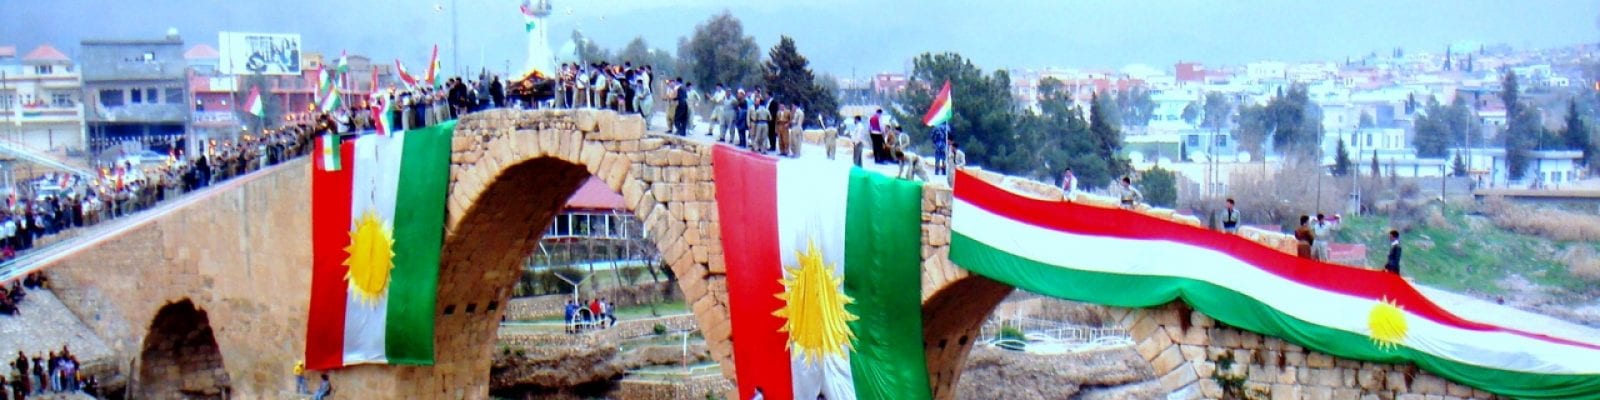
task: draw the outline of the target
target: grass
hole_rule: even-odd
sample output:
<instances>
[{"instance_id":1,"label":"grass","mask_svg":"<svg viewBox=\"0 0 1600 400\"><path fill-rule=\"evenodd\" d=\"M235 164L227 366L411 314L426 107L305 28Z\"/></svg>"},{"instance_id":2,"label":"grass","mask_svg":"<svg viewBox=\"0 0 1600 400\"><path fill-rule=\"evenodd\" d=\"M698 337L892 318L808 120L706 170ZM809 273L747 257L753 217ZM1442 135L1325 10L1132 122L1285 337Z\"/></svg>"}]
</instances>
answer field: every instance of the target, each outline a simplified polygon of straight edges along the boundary
<instances>
[{"instance_id":1,"label":"grass","mask_svg":"<svg viewBox=\"0 0 1600 400\"><path fill-rule=\"evenodd\" d=\"M1575 247L1600 248L1596 243L1576 241L1557 241L1533 235L1521 234L1497 227L1489 218L1472 213L1465 205L1433 205L1423 213L1439 212L1437 217L1421 219L1412 230L1401 235L1404 252L1402 272L1420 283L1453 291L1494 295L1507 293L1499 283L1513 274L1542 287L1560 289L1570 293L1589 293L1595 290L1594 285L1570 272L1562 256ZM1388 251L1387 233L1392 225L1386 216L1347 216L1337 237L1338 242L1363 244L1367 246L1368 266L1384 265Z\"/></svg>"}]
</instances>

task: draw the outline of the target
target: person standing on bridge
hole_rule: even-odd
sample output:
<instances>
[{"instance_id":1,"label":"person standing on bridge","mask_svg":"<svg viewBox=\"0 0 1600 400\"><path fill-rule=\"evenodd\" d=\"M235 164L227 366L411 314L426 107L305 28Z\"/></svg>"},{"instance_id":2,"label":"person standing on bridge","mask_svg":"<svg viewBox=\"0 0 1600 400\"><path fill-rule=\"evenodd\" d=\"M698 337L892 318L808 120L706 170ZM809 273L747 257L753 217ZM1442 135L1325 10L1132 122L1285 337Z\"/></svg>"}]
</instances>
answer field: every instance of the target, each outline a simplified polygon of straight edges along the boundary
<instances>
[{"instance_id":1,"label":"person standing on bridge","mask_svg":"<svg viewBox=\"0 0 1600 400\"><path fill-rule=\"evenodd\" d=\"M1226 198L1226 207L1223 213L1223 220L1222 225L1224 233L1237 234L1240 220L1240 213L1235 207L1235 200L1232 198Z\"/></svg>"},{"instance_id":2,"label":"person standing on bridge","mask_svg":"<svg viewBox=\"0 0 1600 400\"><path fill-rule=\"evenodd\" d=\"M771 148L769 132L771 115L767 107L762 106L759 102L752 107L751 118L755 127L754 131L750 133L755 137L751 150L757 153L765 153Z\"/></svg>"},{"instance_id":3,"label":"person standing on bridge","mask_svg":"<svg viewBox=\"0 0 1600 400\"><path fill-rule=\"evenodd\" d=\"M788 151L791 157L800 157L804 136L804 126L805 114L803 109L799 103L795 103L790 106L792 126L788 128L790 137L788 141L790 145Z\"/></svg>"},{"instance_id":4,"label":"person standing on bridge","mask_svg":"<svg viewBox=\"0 0 1600 400\"><path fill-rule=\"evenodd\" d=\"M1294 236L1297 240L1297 256L1304 258L1313 258L1312 247L1315 241L1315 234L1308 224L1311 218L1306 215L1301 215L1299 221L1299 225L1294 232Z\"/></svg>"},{"instance_id":5,"label":"person standing on bridge","mask_svg":"<svg viewBox=\"0 0 1600 400\"><path fill-rule=\"evenodd\" d=\"M687 136L691 117L689 112L692 88L692 83L685 82L677 87L676 96L677 100L674 108L675 124L674 128L679 136Z\"/></svg>"},{"instance_id":6,"label":"person standing on bridge","mask_svg":"<svg viewBox=\"0 0 1600 400\"><path fill-rule=\"evenodd\" d=\"M1399 240L1400 233L1396 230L1390 230L1389 233L1391 243L1385 266L1385 270L1398 276L1400 275L1400 265L1403 250Z\"/></svg>"}]
</instances>

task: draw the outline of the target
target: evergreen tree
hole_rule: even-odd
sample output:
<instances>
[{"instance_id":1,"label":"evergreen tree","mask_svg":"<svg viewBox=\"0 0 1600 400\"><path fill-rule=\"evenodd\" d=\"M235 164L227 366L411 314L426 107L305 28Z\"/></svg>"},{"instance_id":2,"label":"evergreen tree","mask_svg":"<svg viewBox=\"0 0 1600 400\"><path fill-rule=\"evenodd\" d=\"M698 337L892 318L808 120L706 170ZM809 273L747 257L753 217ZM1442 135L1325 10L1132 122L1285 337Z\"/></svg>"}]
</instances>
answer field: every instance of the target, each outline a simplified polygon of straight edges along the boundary
<instances>
[{"instance_id":1,"label":"evergreen tree","mask_svg":"<svg viewBox=\"0 0 1600 400\"><path fill-rule=\"evenodd\" d=\"M765 63L764 80L767 88L775 94L781 103L799 103L806 112L807 120L837 119L838 101L835 93L827 91L818 82L810 68L808 60L798 52L793 39L788 36L782 36L779 43L768 52L768 59Z\"/></svg>"},{"instance_id":2,"label":"evergreen tree","mask_svg":"<svg viewBox=\"0 0 1600 400\"><path fill-rule=\"evenodd\" d=\"M685 78L699 87L711 87L719 83L731 86L752 88L762 83L759 49L752 37L746 34L740 21L729 12L725 11L696 26L691 36L680 40L678 53L681 64L679 70L686 74Z\"/></svg>"},{"instance_id":3,"label":"evergreen tree","mask_svg":"<svg viewBox=\"0 0 1600 400\"><path fill-rule=\"evenodd\" d=\"M1505 105L1508 120L1501 139L1505 146L1508 177L1512 180L1520 180L1526 176L1531 152L1539 142L1543 129L1537 111L1520 102L1518 82L1515 73L1509 71L1503 76L1501 98Z\"/></svg>"},{"instance_id":4,"label":"evergreen tree","mask_svg":"<svg viewBox=\"0 0 1600 400\"><path fill-rule=\"evenodd\" d=\"M1455 154L1452 164L1452 175L1458 177L1462 177L1466 176L1468 172L1468 168L1464 161L1460 152Z\"/></svg>"},{"instance_id":5,"label":"evergreen tree","mask_svg":"<svg viewBox=\"0 0 1600 400\"><path fill-rule=\"evenodd\" d=\"M1351 172L1352 164L1351 156L1343 139L1342 138L1337 142L1335 164L1332 173L1333 175L1342 177L1347 175Z\"/></svg>"},{"instance_id":6,"label":"evergreen tree","mask_svg":"<svg viewBox=\"0 0 1600 400\"><path fill-rule=\"evenodd\" d=\"M1585 162L1589 161L1594 154L1594 145L1591 141L1591 133L1581 116L1576 98L1569 100L1569 107L1565 122L1565 126L1562 133L1562 140L1567 149L1583 151Z\"/></svg>"},{"instance_id":7,"label":"evergreen tree","mask_svg":"<svg viewBox=\"0 0 1600 400\"><path fill-rule=\"evenodd\" d=\"M1120 130L1112 121L1106 112L1112 108L1097 94L1092 94L1089 116L1089 130L1099 147L1094 155L1110 160L1119 159L1121 155L1123 140ZM1120 175L1128 172L1125 163L1114 163L1112 170L1113 175Z\"/></svg>"},{"instance_id":8,"label":"evergreen tree","mask_svg":"<svg viewBox=\"0 0 1600 400\"><path fill-rule=\"evenodd\" d=\"M1449 128L1449 123L1444 121L1450 117L1448 111L1434 99L1430 98L1428 102L1427 113L1419 116L1414 120L1414 138L1413 143L1416 148L1419 157L1442 157L1450 144L1452 133Z\"/></svg>"},{"instance_id":9,"label":"evergreen tree","mask_svg":"<svg viewBox=\"0 0 1600 400\"><path fill-rule=\"evenodd\" d=\"M1374 178L1381 178L1381 171L1377 156L1377 151L1373 150L1371 159L1370 168L1370 175Z\"/></svg>"},{"instance_id":10,"label":"evergreen tree","mask_svg":"<svg viewBox=\"0 0 1600 400\"><path fill-rule=\"evenodd\" d=\"M1011 96L1009 75L1002 69L987 75L969 60L957 53L925 53L913 59L913 71L905 90L900 93L895 107L883 107L895 120L900 121L919 147L929 145L928 128L921 124L921 118L946 80L950 81L955 104L954 115L950 123L952 140L960 144L970 164L1014 175L1043 177L1045 174L1031 175L1044 165L1039 155L1040 144L1020 135L1040 133L1018 128L1024 121L1014 113L1014 102Z\"/></svg>"},{"instance_id":11,"label":"evergreen tree","mask_svg":"<svg viewBox=\"0 0 1600 400\"><path fill-rule=\"evenodd\" d=\"M1156 166L1143 173L1140 181L1142 192L1149 203L1154 206L1171 208L1176 204L1177 198L1176 176L1174 172Z\"/></svg>"}]
</instances>

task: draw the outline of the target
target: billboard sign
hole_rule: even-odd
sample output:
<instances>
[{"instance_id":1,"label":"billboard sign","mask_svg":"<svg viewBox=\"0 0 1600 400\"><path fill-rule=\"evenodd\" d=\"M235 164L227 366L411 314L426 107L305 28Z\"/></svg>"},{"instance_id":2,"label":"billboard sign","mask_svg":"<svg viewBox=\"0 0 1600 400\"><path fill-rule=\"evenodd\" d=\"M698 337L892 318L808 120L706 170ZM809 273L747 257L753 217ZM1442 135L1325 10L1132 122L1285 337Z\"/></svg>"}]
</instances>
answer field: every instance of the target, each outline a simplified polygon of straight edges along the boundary
<instances>
[{"instance_id":1,"label":"billboard sign","mask_svg":"<svg viewBox=\"0 0 1600 400\"><path fill-rule=\"evenodd\" d=\"M299 34L285 34L222 32L218 34L221 57L219 68L222 73L237 75L301 75L301 38Z\"/></svg>"}]
</instances>

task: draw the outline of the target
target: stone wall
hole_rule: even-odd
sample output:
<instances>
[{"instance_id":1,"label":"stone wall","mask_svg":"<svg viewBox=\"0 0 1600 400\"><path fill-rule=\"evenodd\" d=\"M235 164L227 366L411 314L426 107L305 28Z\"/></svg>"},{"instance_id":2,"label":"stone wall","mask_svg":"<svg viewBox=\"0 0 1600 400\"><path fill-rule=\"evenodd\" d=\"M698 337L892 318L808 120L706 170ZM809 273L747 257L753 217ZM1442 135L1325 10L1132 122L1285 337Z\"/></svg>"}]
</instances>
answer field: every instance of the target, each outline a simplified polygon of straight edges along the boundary
<instances>
[{"instance_id":1,"label":"stone wall","mask_svg":"<svg viewBox=\"0 0 1600 400\"><path fill-rule=\"evenodd\" d=\"M201 195L171 212L116 235L96 238L92 247L63 257L46 268L52 280L53 290L63 304L111 347L115 366L130 366L142 352L161 308L188 301L196 311L204 313L234 395L240 398L274 397L278 392L294 388L288 372L302 353L311 259L307 239L311 224L306 214L309 204L309 163L300 159L222 184L221 191ZM204 386L205 382L179 382L146 379L134 385ZM151 364L161 369L193 362L183 361L166 366ZM152 342L162 348L161 334Z\"/></svg>"},{"instance_id":2,"label":"stone wall","mask_svg":"<svg viewBox=\"0 0 1600 400\"><path fill-rule=\"evenodd\" d=\"M1150 362L1164 390L1182 394L1181 399L1223 398L1225 391L1249 398L1329 400L1384 399L1490 399L1495 397L1488 393L1452 383L1421 370L1411 364L1384 364L1346 360L1309 350L1277 338L1267 337L1225 326L1178 302L1151 309L1112 309L1113 316L1130 329L1140 355Z\"/></svg>"}]
</instances>

